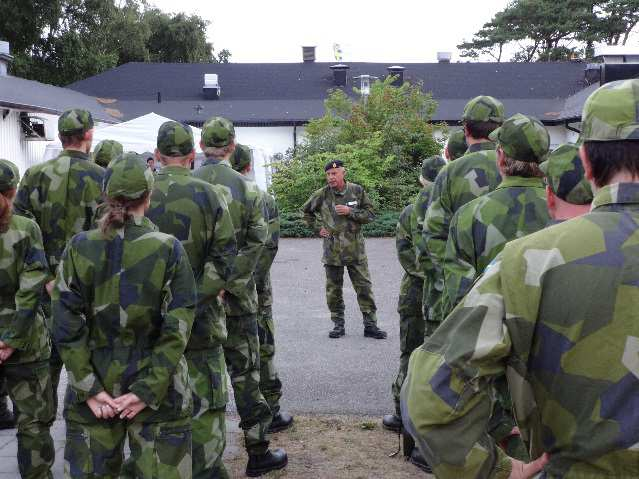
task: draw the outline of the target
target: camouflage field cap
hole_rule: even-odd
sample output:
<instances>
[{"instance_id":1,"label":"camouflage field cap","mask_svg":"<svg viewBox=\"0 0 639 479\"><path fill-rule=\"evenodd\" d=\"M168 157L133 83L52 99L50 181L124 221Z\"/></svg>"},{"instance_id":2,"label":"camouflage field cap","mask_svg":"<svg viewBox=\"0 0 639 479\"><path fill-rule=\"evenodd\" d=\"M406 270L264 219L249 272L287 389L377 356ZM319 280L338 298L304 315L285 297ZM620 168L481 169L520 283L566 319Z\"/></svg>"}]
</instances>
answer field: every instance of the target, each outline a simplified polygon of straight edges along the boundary
<instances>
[{"instance_id":1,"label":"camouflage field cap","mask_svg":"<svg viewBox=\"0 0 639 479\"><path fill-rule=\"evenodd\" d=\"M230 160L231 165L234 170L240 172L248 165L251 164L252 158L252 153L250 147L246 145L237 144L234 152Z\"/></svg>"},{"instance_id":2,"label":"camouflage field cap","mask_svg":"<svg viewBox=\"0 0 639 479\"><path fill-rule=\"evenodd\" d=\"M435 155L423 160L421 170L421 176L425 179L430 181L434 181L437 176L439 172L446 163L444 159L440 155Z\"/></svg>"},{"instance_id":3,"label":"camouflage field cap","mask_svg":"<svg viewBox=\"0 0 639 479\"><path fill-rule=\"evenodd\" d=\"M462 117L462 121L468 121L483 122L492 121L498 123L504 122L505 112L503 104L498 100L490 96L478 96L469 101L466 105Z\"/></svg>"},{"instance_id":4,"label":"camouflage field cap","mask_svg":"<svg viewBox=\"0 0 639 479\"><path fill-rule=\"evenodd\" d=\"M447 148L450 159L452 161L464 155L468 148L466 141L465 135L463 129L454 131L450 134L447 143Z\"/></svg>"},{"instance_id":5,"label":"camouflage field cap","mask_svg":"<svg viewBox=\"0 0 639 479\"><path fill-rule=\"evenodd\" d=\"M220 148L229 145L233 140L235 136L235 131L232 122L222 117L213 117L204 124L201 134L201 139L203 144L208 147L215 147Z\"/></svg>"},{"instance_id":6,"label":"camouflage field cap","mask_svg":"<svg viewBox=\"0 0 639 479\"><path fill-rule=\"evenodd\" d=\"M162 155L169 156L185 156L192 152L194 148L194 137L190 126L174 121L167 121L160 126L157 137L157 148Z\"/></svg>"},{"instance_id":7,"label":"camouflage field cap","mask_svg":"<svg viewBox=\"0 0 639 479\"><path fill-rule=\"evenodd\" d=\"M540 163L545 160L549 150L550 142L550 137L548 132L542 123L535 118L518 113L507 119L501 127L492 132L489 136L490 140L498 142L504 152L510 159L520 161L527 162Z\"/></svg>"},{"instance_id":8,"label":"camouflage field cap","mask_svg":"<svg viewBox=\"0 0 639 479\"><path fill-rule=\"evenodd\" d=\"M123 153L123 148L122 144L114 140L103 140L96 145L93 152L93 158L96 164L105 168L106 168L111 161Z\"/></svg>"},{"instance_id":9,"label":"camouflage field cap","mask_svg":"<svg viewBox=\"0 0 639 479\"><path fill-rule=\"evenodd\" d=\"M78 134L86 132L94 127L94 122L91 113L88 111L80 109L71 109L62 113L58 120L58 131L60 134L67 135Z\"/></svg>"},{"instance_id":10,"label":"camouflage field cap","mask_svg":"<svg viewBox=\"0 0 639 479\"><path fill-rule=\"evenodd\" d=\"M590 183L586 180L582 163L579 156L579 149L576 145L570 144L564 144L552 151L549 155L547 160L539 166L544 173L547 183L556 196L569 203L579 205L588 204L592 202L593 196Z\"/></svg>"},{"instance_id":11,"label":"camouflage field cap","mask_svg":"<svg viewBox=\"0 0 639 479\"><path fill-rule=\"evenodd\" d=\"M583 107L582 118L582 129L579 141L604 141L639 140L639 79L613 81L604 85L590 95Z\"/></svg>"},{"instance_id":12,"label":"camouflage field cap","mask_svg":"<svg viewBox=\"0 0 639 479\"><path fill-rule=\"evenodd\" d=\"M148 167L142 156L134 152L128 152L120 156L110 163L107 169L104 181L106 186L105 192L108 197L123 197L129 199L139 199L143 194L152 190L154 183L154 178L153 173Z\"/></svg>"},{"instance_id":13,"label":"camouflage field cap","mask_svg":"<svg viewBox=\"0 0 639 479\"><path fill-rule=\"evenodd\" d=\"M9 161L4 159L0 159L0 192L11 190L17 188L19 181L19 171L16 165Z\"/></svg>"}]
</instances>

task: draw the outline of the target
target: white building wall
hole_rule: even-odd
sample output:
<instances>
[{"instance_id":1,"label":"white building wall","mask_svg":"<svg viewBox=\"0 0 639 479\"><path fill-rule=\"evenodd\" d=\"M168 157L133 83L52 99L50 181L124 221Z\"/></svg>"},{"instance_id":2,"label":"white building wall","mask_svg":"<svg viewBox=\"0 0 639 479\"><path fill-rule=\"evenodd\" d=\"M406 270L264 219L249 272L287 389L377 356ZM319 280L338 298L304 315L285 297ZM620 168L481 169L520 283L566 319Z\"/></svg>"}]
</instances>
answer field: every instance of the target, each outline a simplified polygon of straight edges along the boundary
<instances>
[{"instance_id":1,"label":"white building wall","mask_svg":"<svg viewBox=\"0 0 639 479\"><path fill-rule=\"evenodd\" d=\"M22 131L20 124L19 116L20 112L17 110L10 110L9 114L3 119L0 114L0 158L6 159L15 163L23 174L29 167L42 161L47 144L52 143L51 141L42 141L26 140ZM38 117L45 119L47 123L47 128L55 128L55 124L57 120L57 115L38 114Z\"/></svg>"}]
</instances>

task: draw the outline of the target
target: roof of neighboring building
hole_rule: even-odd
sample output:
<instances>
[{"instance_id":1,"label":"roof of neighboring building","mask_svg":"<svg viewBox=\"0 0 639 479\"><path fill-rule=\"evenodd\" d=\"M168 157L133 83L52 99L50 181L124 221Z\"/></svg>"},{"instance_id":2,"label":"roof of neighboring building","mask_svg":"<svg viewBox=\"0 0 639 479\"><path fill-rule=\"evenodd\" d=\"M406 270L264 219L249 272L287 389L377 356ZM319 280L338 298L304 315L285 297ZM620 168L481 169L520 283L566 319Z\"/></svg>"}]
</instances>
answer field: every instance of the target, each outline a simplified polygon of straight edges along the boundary
<instances>
[{"instance_id":1,"label":"roof of neighboring building","mask_svg":"<svg viewBox=\"0 0 639 479\"><path fill-rule=\"evenodd\" d=\"M239 63L235 64L143 63L128 63L89 78L70 84L70 88L89 95L118 100L110 107L120 110L126 119L153 111L167 116L197 124L214 115L226 116L238 124L301 124L324 113L323 101L327 96L328 89L335 88L330 63L310 62L306 63ZM478 94L492 95L503 101L508 113L520 112L536 116L549 124L561 121L566 99L574 95L584 88L584 64L575 62L554 62L546 63L405 63L404 80L422 83L424 91L431 92L439 105L434 121L458 122L465 103ZM347 93L353 94L352 89L358 82L352 78L366 73L383 79L388 74L386 63L349 63ZM205 100L202 90L204 76L208 73L218 74L221 96L219 100ZM160 93L161 103L156 102Z\"/></svg>"},{"instance_id":2,"label":"roof of neighboring building","mask_svg":"<svg viewBox=\"0 0 639 479\"><path fill-rule=\"evenodd\" d=\"M9 108L35 112L58 114L70 108L81 108L90 111L95 121L114 123L119 122L118 112L110 111L95 98L74 90L55 86L12 76L0 76L0 108Z\"/></svg>"}]
</instances>

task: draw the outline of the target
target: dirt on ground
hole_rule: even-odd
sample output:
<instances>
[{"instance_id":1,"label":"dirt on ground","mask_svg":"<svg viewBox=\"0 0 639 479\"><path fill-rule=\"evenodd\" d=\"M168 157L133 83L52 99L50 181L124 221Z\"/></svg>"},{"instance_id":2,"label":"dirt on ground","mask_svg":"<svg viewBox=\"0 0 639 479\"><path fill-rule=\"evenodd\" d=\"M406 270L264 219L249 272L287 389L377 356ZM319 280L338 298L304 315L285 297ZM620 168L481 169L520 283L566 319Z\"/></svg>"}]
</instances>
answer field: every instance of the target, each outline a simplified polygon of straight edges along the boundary
<instances>
[{"instance_id":1,"label":"dirt on ground","mask_svg":"<svg viewBox=\"0 0 639 479\"><path fill-rule=\"evenodd\" d=\"M375 478L394 479L415 478L432 479L433 476L426 474L407 461L401 452L393 457L388 456L398 450L399 442L397 434L384 430L381 426L380 417L361 417L325 415L321 416L296 416L292 429L272 435L271 447L283 447L288 453L289 462L286 469L273 472L263 477L271 479L278 478L362 479ZM245 478L246 454L242 451L224 461L232 478ZM242 440L238 437L240 445Z\"/></svg>"}]
</instances>

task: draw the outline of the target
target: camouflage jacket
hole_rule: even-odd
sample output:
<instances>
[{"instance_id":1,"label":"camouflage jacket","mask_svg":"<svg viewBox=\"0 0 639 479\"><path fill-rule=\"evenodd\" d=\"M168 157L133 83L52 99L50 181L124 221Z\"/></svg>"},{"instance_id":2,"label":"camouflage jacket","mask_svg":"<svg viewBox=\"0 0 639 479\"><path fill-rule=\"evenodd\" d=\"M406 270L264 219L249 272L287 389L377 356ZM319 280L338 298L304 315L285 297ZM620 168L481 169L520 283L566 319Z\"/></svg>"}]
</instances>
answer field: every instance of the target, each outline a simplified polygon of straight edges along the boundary
<instances>
[{"instance_id":1,"label":"camouflage jacket","mask_svg":"<svg viewBox=\"0 0 639 479\"><path fill-rule=\"evenodd\" d=\"M443 265L444 269L444 290L442 300L442 319L446 316L468 291L475 280L510 240L517 239L546 227L551 218L548 213L544 185L541 178L505 177L497 189L470 202L460 208L452 218Z\"/></svg>"},{"instance_id":2,"label":"camouflage jacket","mask_svg":"<svg viewBox=\"0 0 639 479\"><path fill-rule=\"evenodd\" d=\"M276 201L271 195L264 191L260 191L263 201L264 210L263 215L267 222L268 228L268 234L266 243L258 262L255 274L255 279L259 305L265 306L272 305L272 294L270 280L270 270L278 251L279 246L280 224L279 212Z\"/></svg>"},{"instance_id":3,"label":"camouflage jacket","mask_svg":"<svg viewBox=\"0 0 639 479\"><path fill-rule=\"evenodd\" d=\"M178 166L165 166L156 174L151 200L151 205L146 215L159 229L162 233L170 234L180 240L189 258L197 286L198 298L197 310L187 350L207 349L219 345L226 340L227 334L223 306L217 295L225 286L236 252L236 245L233 225L223 193L218 192L217 187L192 177L189 169Z\"/></svg>"},{"instance_id":4,"label":"camouflage jacket","mask_svg":"<svg viewBox=\"0 0 639 479\"><path fill-rule=\"evenodd\" d=\"M416 252L413 240L414 223L413 221L414 205L410 204L403 209L400 215L396 228L396 248L399 261L406 274L419 277L419 270L417 262Z\"/></svg>"},{"instance_id":5,"label":"camouflage jacket","mask_svg":"<svg viewBox=\"0 0 639 479\"><path fill-rule=\"evenodd\" d=\"M413 234L412 240L415 248L420 277L424 277L424 273L422 269L422 265L420 259L427 254L425 239L423 232L425 218L432 191L433 185L432 183L422 188L415 200L412 212Z\"/></svg>"},{"instance_id":6,"label":"camouflage jacket","mask_svg":"<svg viewBox=\"0 0 639 479\"><path fill-rule=\"evenodd\" d=\"M44 320L40 307L40 300L49 272L44 252L40 230L34 221L18 216L12 216L8 231L0 235L0 340L16 350L7 361L7 364L25 363L48 359L50 355L50 343L49 334L45 327Z\"/></svg>"},{"instance_id":7,"label":"camouflage jacket","mask_svg":"<svg viewBox=\"0 0 639 479\"><path fill-rule=\"evenodd\" d=\"M257 184L246 178L232 169L228 161L224 161L208 158L203 162L202 166L194 172L194 176L211 184L219 186L219 190L223 192L228 205L235 232L237 247L237 255L234 259L233 266L227 282L227 290L229 294L225 295L226 314L234 316L257 313L257 294L255 286L254 275L256 267L266 241L267 227L263 214L262 200Z\"/></svg>"},{"instance_id":8,"label":"camouflage jacket","mask_svg":"<svg viewBox=\"0 0 639 479\"><path fill-rule=\"evenodd\" d=\"M329 231L330 236L323 239L323 263L330 265L342 265L366 261L366 256L363 236L360 225L372 222L374 217L373 207L364 189L359 185L347 182L344 190L340 192L336 191L328 185L314 192L302 207L305 222L311 227L319 231L322 227ZM352 210L349 215L338 215L335 210L335 205L348 205Z\"/></svg>"},{"instance_id":9,"label":"camouflage jacket","mask_svg":"<svg viewBox=\"0 0 639 479\"><path fill-rule=\"evenodd\" d=\"M50 270L53 275L66 244L76 233L91 229L95 213L102 196L103 168L92 162L87 154L73 150L65 150L56 158L32 167L27 170L20 184L14 205L15 213L35 219L42 232L45 251Z\"/></svg>"},{"instance_id":10,"label":"camouflage jacket","mask_svg":"<svg viewBox=\"0 0 639 479\"><path fill-rule=\"evenodd\" d=\"M606 186L595 194L592 212L508 243L473 288L422 347L413 354L402 394L402 417L438 477L506 478L510 470L509 460L485 432L493 402L492 385L495 378L506 373L512 397L515 417L533 459L548 451L550 457L543 478L562 478L639 477L639 416L636 409L639 402L639 320L639 256L637 252L639 233L639 183L623 183Z\"/></svg>"},{"instance_id":11,"label":"camouflage jacket","mask_svg":"<svg viewBox=\"0 0 639 479\"><path fill-rule=\"evenodd\" d=\"M188 257L180 242L172 236L157 232L155 227L146 217L127 222L126 226L105 236L99 229L81 233L72 238L62 257L52 297L53 321L53 338L68 372L69 385L65 401L65 418L78 422L91 422L95 420L85 400L104 390L114 397L131 391L140 397L148 406L133 420L143 422L161 422L189 416L192 410L192 400L188 382L188 367L183 355L192 329L196 298L196 287Z\"/></svg>"},{"instance_id":12,"label":"camouflage jacket","mask_svg":"<svg viewBox=\"0 0 639 479\"><path fill-rule=\"evenodd\" d=\"M499 185L501 178L496 163L495 143L489 142L471 145L464 156L446 165L440 172L435 181L424 223L423 234L424 247L419 249L420 255L419 260L429 285L430 294L428 299L430 319L434 321L444 319L439 317L440 297L443 287L443 262L450 223L453 215L460 207L476 198L493 190Z\"/></svg>"}]
</instances>

